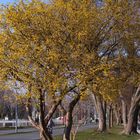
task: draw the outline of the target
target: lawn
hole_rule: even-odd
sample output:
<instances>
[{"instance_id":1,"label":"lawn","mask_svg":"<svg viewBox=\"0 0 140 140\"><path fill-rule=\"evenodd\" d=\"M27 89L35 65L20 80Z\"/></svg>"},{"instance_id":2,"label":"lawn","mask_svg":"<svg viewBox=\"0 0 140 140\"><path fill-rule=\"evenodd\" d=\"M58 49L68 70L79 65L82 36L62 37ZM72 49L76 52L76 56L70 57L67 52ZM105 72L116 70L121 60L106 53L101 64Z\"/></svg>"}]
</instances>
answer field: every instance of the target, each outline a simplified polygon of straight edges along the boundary
<instances>
[{"instance_id":1,"label":"lawn","mask_svg":"<svg viewBox=\"0 0 140 140\"><path fill-rule=\"evenodd\" d=\"M115 127L110 130L108 130L108 132L102 134L97 132L98 131L92 130L91 129L83 132L79 132L76 137L76 140L140 140L140 136L136 135L134 136L130 136L122 135L120 134L122 130L121 127ZM62 140L62 138L60 137L56 137L55 140Z\"/></svg>"}]
</instances>

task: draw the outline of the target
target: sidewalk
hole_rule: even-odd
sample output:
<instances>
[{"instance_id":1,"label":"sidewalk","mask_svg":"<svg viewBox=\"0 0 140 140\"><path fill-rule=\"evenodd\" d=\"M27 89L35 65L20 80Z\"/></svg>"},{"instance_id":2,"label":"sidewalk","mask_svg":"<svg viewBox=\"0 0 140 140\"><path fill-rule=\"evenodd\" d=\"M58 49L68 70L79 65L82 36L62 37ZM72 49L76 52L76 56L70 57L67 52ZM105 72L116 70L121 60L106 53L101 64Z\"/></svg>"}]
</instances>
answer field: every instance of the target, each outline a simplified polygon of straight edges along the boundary
<instances>
[{"instance_id":1,"label":"sidewalk","mask_svg":"<svg viewBox=\"0 0 140 140\"><path fill-rule=\"evenodd\" d=\"M38 130L34 128L19 128L18 131L18 133L24 133L37 132ZM9 129L5 130L0 130L0 135L13 134L15 134L15 129ZM64 128L64 125L60 125L62 126L55 126L52 128L57 129Z\"/></svg>"},{"instance_id":2,"label":"sidewalk","mask_svg":"<svg viewBox=\"0 0 140 140\"><path fill-rule=\"evenodd\" d=\"M18 131L19 133L23 133L34 132L38 130L34 128L24 128L20 129L19 127ZM13 134L15 133L15 129L11 129L7 130L0 130L0 135Z\"/></svg>"},{"instance_id":3,"label":"sidewalk","mask_svg":"<svg viewBox=\"0 0 140 140\"><path fill-rule=\"evenodd\" d=\"M39 132L35 129L29 128L31 129L22 129L22 130L20 129L21 132L24 132L22 133L16 133L18 134L13 133L14 131L13 129L11 134L11 130L6 130L8 131L2 130L0 132L1 132L0 136L0 140L39 140ZM54 126L53 135L54 136L62 135L60 136L62 136L64 132L64 128L63 127L65 126L56 126L55 128ZM90 129L94 129L94 128L98 126L96 125L90 124L86 124L88 125L81 126L78 131L81 132L79 131L84 131ZM35 132L30 132L33 131Z\"/></svg>"}]
</instances>

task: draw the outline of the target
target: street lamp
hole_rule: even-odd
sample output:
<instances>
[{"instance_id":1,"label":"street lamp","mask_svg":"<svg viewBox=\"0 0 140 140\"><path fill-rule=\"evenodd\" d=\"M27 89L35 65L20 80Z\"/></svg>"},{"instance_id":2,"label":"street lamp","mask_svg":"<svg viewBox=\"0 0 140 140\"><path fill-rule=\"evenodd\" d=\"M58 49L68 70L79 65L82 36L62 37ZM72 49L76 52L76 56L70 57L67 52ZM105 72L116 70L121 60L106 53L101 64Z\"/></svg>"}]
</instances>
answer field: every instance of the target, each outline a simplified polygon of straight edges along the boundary
<instances>
[{"instance_id":1,"label":"street lamp","mask_svg":"<svg viewBox=\"0 0 140 140\"><path fill-rule=\"evenodd\" d=\"M16 101L15 112L15 133L18 133L18 105ZM14 91L17 96L18 92L17 90L19 89L17 83L18 82L15 82Z\"/></svg>"},{"instance_id":2,"label":"street lamp","mask_svg":"<svg viewBox=\"0 0 140 140\"><path fill-rule=\"evenodd\" d=\"M18 106L16 102L15 113L15 133L18 133Z\"/></svg>"}]
</instances>

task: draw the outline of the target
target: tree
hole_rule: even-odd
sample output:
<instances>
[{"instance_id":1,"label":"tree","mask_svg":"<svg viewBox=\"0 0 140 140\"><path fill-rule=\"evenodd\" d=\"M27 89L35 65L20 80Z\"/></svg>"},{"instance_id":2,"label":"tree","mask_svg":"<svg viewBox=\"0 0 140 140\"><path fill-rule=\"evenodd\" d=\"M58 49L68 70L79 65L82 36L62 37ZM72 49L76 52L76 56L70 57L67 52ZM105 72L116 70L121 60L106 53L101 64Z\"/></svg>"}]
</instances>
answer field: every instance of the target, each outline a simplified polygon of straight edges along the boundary
<instances>
[{"instance_id":1,"label":"tree","mask_svg":"<svg viewBox=\"0 0 140 140\"><path fill-rule=\"evenodd\" d=\"M125 52L126 56L124 59L124 57L120 59L120 67L122 71L124 76L122 77L126 76L125 87L126 89L128 85L132 90L130 90L131 94L128 95L129 92L125 94L124 99L127 96L131 98L129 110L128 108L128 119L124 132L125 134L129 134L138 133L135 131L136 129L137 128L133 129L133 123L134 125L136 121L137 122L138 112L137 108L138 108L140 100L139 101L140 96L139 87L139 62L140 64L139 57L139 37L139 33L135 31L138 30L139 30L140 26L139 25L139 16L138 12L139 2L135 2L137 3L132 4L133 8L132 13L133 20L129 23L129 27L127 31L127 37L124 37L122 44L124 47ZM131 86L129 86L130 84ZM135 126L136 128L136 125Z\"/></svg>"},{"instance_id":2,"label":"tree","mask_svg":"<svg viewBox=\"0 0 140 140\"><path fill-rule=\"evenodd\" d=\"M66 49L61 44L63 40L63 36L59 36L60 31L58 26L59 20L58 22L56 13L53 13L54 8L52 7L55 5L48 5L44 2L36 1L26 2L22 1L17 4L9 5L6 7L2 7L0 29L1 29L0 36L1 37L0 48L1 52L0 53L1 60L0 61L1 74L0 76L2 81L5 83L8 81L13 81L10 83L17 81L24 85L26 92L26 94L22 97L26 98L26 106L28 113L29 120L31 121L32 125L38 129L40 133L40 139L43 140L52 139L52 137L49 133L47 127L46 127L53 114L63 98L65 94L75 88L77 86L71 87L67 87L67 77L64 75L67 73L66 66L67 66L66 61L67 56ZM47 98L50 96L53 101L53 105L46 115L46 109L45 98ZM40 122L35 122L32 116L32 109L35 108L39 111L40 117Z\"/></svg>"},{"instance_id":3,"label":"tree","mask_svg":"<svg viewBox=\"0 0 140 140\"><path fill-rule=\"evenodd\" d=\"M100 113L99 123L101 127L100 131L102 132L106 130L106 103L109 98L113 99L119 94L118 90L115 86L116 78L120 74L108 75L112 72L116 72L114 65L117 65L118 59L120 63L123 62L121 58L126 59L127 68L132 65L132 61L137 61L137 59L131 59L133 47L135 40L139 40L138 35L134 33L139 26L138 18L133 14L134 6L126 0L120 1L112 1L108 0L104 1L103 5L99 7L91 0L71 0L67 1L63 0L55 0L50 4L36 0L31 1L22 1L17 4L9 5L6 7L2 7L0 17L0 80L6 82L11 81L13 82L18 81L25 86L26 91L24 98L26 97L26 106L29 114L29 118L35 128L36 127L40 132L40 136L42 140L53 139L46 128L46 126L57 108L66 95L73 91L77 92L69 106L68 117L68 135L67 139L69 140L69 136L72 124L72 113L75 106L80 99L81 96L86 96L85 91L88 89L96 94L98 101L98 106ZM40 112L40 122L38 123L33 119L31 114L33 106ZM51 98L52 102L52 108L46 113L46 99ZM69 85L69 81L76 80L75 84ZM135 76L137 73L130 72L132 76L131 77ZM117 79L117 83L119 86L121 82ZM135 86L139 86L139 82L136 82ZM124 56L128 54L130 59ZM118 65L119 69L125 70ZM134 18L136 22L132 22ZM116 96L112 96L114 92Z\"/></svg>"}]
</instances>

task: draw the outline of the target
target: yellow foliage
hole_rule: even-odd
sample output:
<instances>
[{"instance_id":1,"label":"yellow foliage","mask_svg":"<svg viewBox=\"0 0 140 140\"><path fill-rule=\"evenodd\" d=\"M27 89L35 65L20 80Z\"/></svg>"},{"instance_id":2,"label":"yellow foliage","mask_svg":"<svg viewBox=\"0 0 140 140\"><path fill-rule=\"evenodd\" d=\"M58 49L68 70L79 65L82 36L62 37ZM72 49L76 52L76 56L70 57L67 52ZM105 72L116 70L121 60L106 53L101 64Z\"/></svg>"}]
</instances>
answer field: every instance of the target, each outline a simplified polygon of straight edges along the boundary
<instances>
[{"instance_id":1,"label":"yellow foliage","mask_svg":"<svg viewBox=\"0 0 140 140\"><path fill-rule=\"evenodd\" d=\"M92 0L71 0L67 1L61 0L54 0L51 4L47 4L38 0L33 0L29 2L20 2L16 5L10 5L2 9L0 16L0 80L4 80L3 76L6 77L5 82L9 78L21 81L28 87L32 85L33 96L39 98L40 92L38 91L43 90L47 91L49 95L54 95L57 90L65 92L69 78L79 81L80 85L88 88L93 86L93 91L98 93L110 100L115 98L117 94L116 83L120 86L119 79L114 76L109 76L115 64L116 58L110 55L114 50L120 51L125 46L129 46L129 48L133 48L132 42L136 39L133 29L136 29L136 25L131 23L134 19L133 10L133 5L128 4L127 0L119 1L114 1L108 0L104 1L104 5L98 8ZM84 98L85 91L80 93ZM105 54L102 56L99 54Z\"/></svg>"}]
</instances>

